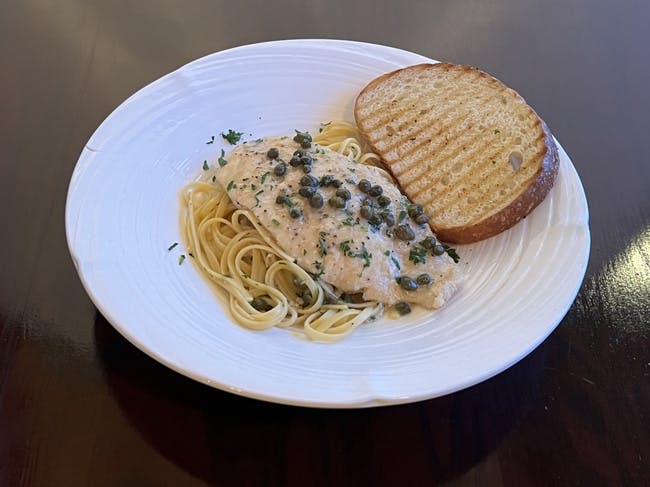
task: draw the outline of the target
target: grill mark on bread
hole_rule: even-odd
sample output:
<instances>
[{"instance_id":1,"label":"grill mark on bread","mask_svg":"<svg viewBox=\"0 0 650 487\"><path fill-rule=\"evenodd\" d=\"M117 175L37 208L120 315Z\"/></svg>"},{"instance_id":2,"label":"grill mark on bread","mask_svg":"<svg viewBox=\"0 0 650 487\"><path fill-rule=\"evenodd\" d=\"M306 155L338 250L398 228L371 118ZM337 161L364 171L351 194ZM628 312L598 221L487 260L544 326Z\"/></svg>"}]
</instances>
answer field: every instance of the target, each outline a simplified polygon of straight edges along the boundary
<instances>
[{"instance_id":1,"label":"grill mark on bread","mask_svg":"<svg viewBox=\"0 0 650 487\"><path fill-rule=\"evenodd\" d=\"M451 242L466 243L489 237L513 225L545 198L557 174L558 156L552 137L545 124L517 93L486 73L471 67L448 64L412 66L380 77L368 85L357 98L355 114L361 133L368 139L411 199L436 214L429 214L431 227L442 232L440 237ZM388 106L388 122L397 128L389 138L380 122L387 117L384 110ZM406 100L390 106L387 101L404 96Z\"/></svg>"},{"instance_id":2,"label":"grill mark on bread","mask_svg":"<svg viewBox=\"0 0 650 487\"><path fill-rule=\"evenodd\" d=\"M458 108L456 105L452 105L440 115L436 117L430 117L426 122L419 124L415 130L410 132L405 132L397 137L393 137L390 142L393 142L384 149L388 152L405 143L411 142L413 138L417 139L424 131L430 128L434 128L436 125L440 124L439 132L447 128L443 125L441 125L442 120ZM420 140L417 144L412 144L412 147L408 151L401 153L402 157L409 154L413 148L418 147L426 143L427 143L426 137Z\"/></svg>"},{"instance_id":3,"label":"grill mark on bread","mask_svg":"<svg viewBox=\"0 0 650 487\"><path fill-rule=\"evenodd\" d=\"M444 184L445 188L440 192L449 193L453 188L457 180L462 180L464 175L474 170L480 164L472 161L473 156L478 154L485 150L490 145L489 142L483 142L467 154L465 158L468 162L464 167L462 172L454 175L449 169L441 168L436 171L440 175L434 179L426 180L418 180L423 181L418 189L412 188L415 185L407 186L409 194L412 194L411 198L415 201L424 190L431 189L435 189L442 179L452 174L451 180L446 184ZM443 166L453 166L455 157L446 160ZM498 148L496 152L498 155Z\"/></svg>"},{"instance_id":4,"label":"grill mark on bread","mask_svg":"<svg viewBox=\"0 0 650 487\"><path fill-rule=\"evenodd\" d=\"M403 158L429 142L432 136L433 138L436 125L440 124L442 119L455 110L456 106L450 106L440 114L431 116L425 118L425 122L422 123L415 132L411 132L398 138L391 137L391 141L385 145L376 142L378 139L380 143L382 140L378 134L374 137L377 148L385 154L391 153L395 148L414 141L409 140L414 137L420 139L414 144L410 144L409 149L395 156L391 162L391 158L387 158L388 163L397 163L399 159ZM428 133L423 137L423 132L428 129L434 129L430 134ZM438 133L446 127L440 126Z\"/></svg>"},{"instance_id":5,"label":"grill mark on bread","mask_svg":"<svg viewBox=\"0 0 650 487\"><path fill-rule=\"evenodd\" d=\"M420 125L418 129L414 132L404 133L404 135L399 135L399 137L391 137L391 144L381 147L381 150L387 153L393 151L395 147L402 145L413 137L417 138L426 129L433 127L445 117L458 108L458 105L453 105L434 118L429 122ZM420 147L428 142L426 137L422 137L420 141L407 151L400 154L399 157L401 158L408 155L413 150ZM443 125L441 129L445 128Z\"/></svg>"},{"instance_id":6,"label":"grill mark on bread","mask_svg":"<svg viewBox=\"0 0 650 487\"><path fill-rule=\"evenodd\" d=\"M423 137L421 142L410 147L398 156L399 161L391 161L391 157L386 161L391 167L391 170L397 175L403 175L411 166L411 162L405 162L409 155L429 144L432 146L428 148L430 153L435 153L437 158L439 154L438 150L444 150L454 141L458 139L457 135L452 138L446 137L447 134L451 133L451 129L455 128L462 123L467 115L465 112L463 117L457 117L453 119L451 123L441 126L436 133L428 133ZM406 170L401 168L402 161L406 167ZM400 164L400 167L396 168L391 165Z\"/></svg>"},{"instance_id":7,"label":"grill mark on bread","mask_svg":"<svg viewBox=\"0 0 650 487\"><path fill-rule=\"evenodd\" d=\"M407 169L402 169L400 162L404 161L410 154L422 148L426 145L432 143L432 138L442 136L445 131L450 132L450 129L469 119L471 112L465 111L464 113L456 116L453 123L442 126L438 132L425 135L420 142L411 146L405 151L397 155L395 159L388 157L388 153L392 152L393 148L380 148L387 156L386 163L390 165L392 170L395 175L404 176L409 172L412 163L404 163ZM459 137L456 134L453 139L440 140L437 144L430 146L429 151L436 154L436 158L441 157L439 150L443 150L455 139ZM458 106L454 105L438 116L439 120L446 116ZM496 94L484 102L487 106L498 100ZM408 134L409 137L405 137L393 144L394 148L404 142L406 138L410 138L413 134ZM471 123L478 123L478 120L472 120ZM399 167L392 166L400 163ZM481 135L480 131L477 136ZM416 162L420 162L421 158ZM487 120L482 121L487 123Z\"/></svg>"},{"instance_id":8,"label":"grill mark on bread","mask_svg":"<svg viewBox=\"0 0 650 487\"><path fill-rule=\"evenodd\" d=\"M495 172L495 168L491 167L489 161L496 160L503 164L503 160L507 161L513 146L506 145L489 154L487 157L483 156L479 159L474 158L493 143L487 138L483 138L483 142L479 145L470 149L464 156L463 171L459 173L451 171L448 167L453 166L456 160L464 151L464 146L472 146L475 140L484 137L483 133L475 133L474 137L464 141L460 136L453 141L460 141L449 155L444 153L448 146L444 147L442 151L434 153L436 158L443 162L434 169L440 174L437 178L424 181L417 177L432 167L427 164L417 164L427 158L427 154L414 161L408 163L409 168L407 172L400 175L402 179L405 191L409 193L414 201L424 191L436 186L442 178L451 176L452 184L446 184L443 192L448 193L453 191L457 181L462 180L466 173L474 171L478 168L483 168L482 173ZM544 136L543 132L533 141L532 145ZM539 154L533 154L532 159L536 158ZM414 179L418 179L415 184L411 184ZM520 170L523 174L523 166ZM408 174L408 178L404 177Z\"/></svg>"},{"instance_id":9,"label":"grill mark on bread","mask_svg":"<svg viewBox=\"0 0 650 487\"><path fill-rule=\"evenodd\" d=\"M408 107L401 106L399 110L382 119L382 123L372 127L364 126L364 133L372 133L377 127L382 126L390 127L395 124L398 128L395 133L399 133L399 140L391 134L387 136L391 137L390 145L380 148L387 152L392 150L396 146L400 145L401 141L418 136L424 128L431 125L435 122L442 120L459 107L464 104L466 100L460 99L459 95L464 89L458 88L453 92L447 94L447 98L459 98L458 102L454 101L445 103L446 108L440 113L435 113L436 107L431 105L427 105L419 110L426 108L427 112L426 115L422 115L416 114L409 118ZM409 132L399 128L405 125L410 126L415 125L419 119L427 121L421 125L419 129L413 132ZM374 141L381 140L386 140L377 132ZM406 116L399 116L406 112Z\"/></svg>"},{"instance_id":10,"label":"grill mark on bread","mask_svg":"<svg viewBox=\"0 0 650 487\"><path fill-rule=\"evenodd\" d=\"M449 124L445 127L445 132L441 132L432 135L428 138L424 136L424 141L406 152L400 155L400 160L394 164L399 164L399 168L390 166L395 175L400 177L405 188L417 177L427 169L430 169L430 164L425 164L419 165L419 163L435 154L435 160L441 160L446 163L450 159L457 157L459 153L458 147L463 152L463 146L470 147L474 144L476 139L483 137L487 145L491 144L489 129L485 128L482 130L468 130L460 133L454 134L453 138L446 139L443 144L443 139L442 135L446 132L449 133L451 127L467 120L469 113L465 113L463 117L457 117L454 124ZM430 144L425 153L414 160L408 160L408 156L412 153L423 148L425 144ZM479 122L475 120L470 120L470 127ZM465 134L474 134L466 139ZM469 155L477 152L470 150ZM391 161L388 159L387 163L391 166ZM485 119L483 123L489 122ZM447 153L451 150L451 154Z\"/></svg>"},{"instance_id":11,"label":"grill mark on bread","mask_svg":"<svg viewBox=\"0 0 650 487\"><path fill-rule=\"evenodd\" d=\"M413 104L413 101L418 100L420 97L416 94L412 96L417 91L413 91L406 97L396 103L389 102L390 107L397 106L400 108L388 113L383 110L374 110L363 116L364 124L368 132L374 130L378 127L384 126L390 122L396 115L398 115L404 111L404 106L408 106ZM468 74L459 71L453 79L457 80ZM380 119L375 118L385 115L384 117ZM374 124L372 123L373 119L376 119Z\"/></svg>"},{"instance_id":12,"label":"grill mark on bread","mask_svg":"<svg viewBox=\"0 0 650 487\"><path fill-rule=\"evenodd\" d=\"M490 182L496 181L503 182L503 180L498 172L492 171L487 164L478 175L474 175L468 183L467 186L478 188L471 191L472 195L475 199L480 200L482 196L490 193L494 193L499 184L495 184L489 185ZM529 184L531 180L536 177L541 168L537 168L532 164L527 164L526 166L522 165L520 169L525 176L525 178L520 179L515 183L514 187L510 188L510 193L521 194ZM451 188L444 192L445 196L444 201L445 207L452 208L457 207L456 203L464 196L459 184L465 181L461 179ZM499 194L494 206L498 208L505 206L504 203L511 197L506 190L505 194ZM494 158L504 157L508 155L509 150L506 146L505 150L493 153ZM542 147L531 159L538 157L543 156L546 148ZM431 200L424 202L416 201L425 208L432 207ZM510 166L505 164L501 167L501 171L509 171ZM481 184L474 184L476 180Z\"/></svg>"},{"instance_id":13,"label":"grill mark on bread","mask_svg":"<svg viewBox=\"0 0 650 487\"><path fill-rule=\"evenodd\" d=\"M449 165L464 151L464 147L471 146L480 138L481 134L473 134L473 137L465 138L461 136L453 138L453 144L448 144L444 146L439 150L431 150L435 153L436 161L441 161L433 167L431 161L421 164L427 158L432 159L429 153L425 152L417 159L408 163L408 172L400 175L403 181L404 189L411 193L413 186L417 188L413 193L414 198L421 190L417 186L418 179L422 174L433 169L440 173L439 177L435 180L440 180L447 171L445 167ZM467 153L466 157L470 157L479 152L489 145L489 142L483 141L479 146L471 148Z\"/></svg>"},{"instance_id":14,"label":"grill mark on bread","mask_svg":"<svg viewBox=\"0 0 650 487\"><path fill-rule=\"evenodd\" d=\"M482 180L480 185L475 188L471 189L471 195L478 201L482 200L485 195L497 195L497 198L492 197L494 206L498 209L505 207L508 201L513 198L507 192L501 195L499 187L503 181L496 174L491 174L490 176ZM528 186L531 179L536 175L533 173L525 180L521 180L514 185L514 187L510 188L510 192L517 195L515 201ZM458 207L457 203L462 198L467 196L458 190L455 195L447 201L447 206L452 209ZM466 217L463 221L464 224L471 224L477 221L480 216L471 215L462 215Z\"/></svg>"},{"instance_id":15,"label":"grill mark on bread","mask_svg":"<svg viewBox=\"0 0 650 487\"><path fill-rule=\"evenodd\" d=\"M458 179L451 188L447 188L441 201L445 207L453 211L459 208L458 202L462 198L467 196L468 190L474 199L481 200L481 196L486 193L485 189L491 180L502 180L501 174L486 166L479 174L474 173L471 177ZM528 183L533 174L520 181L512 188L510 188L510 192L519 193L518 187ZM507 192L505 195L499 194L493 204L497 208L501 206L499 200L502 200L508 196ZM493 157L503 156L507 154L508 150L491 153ZM458 217L456 218L463 223L469 222ZM429 207L431 202L426 202Z\"/></svg>"},{"instance_id":16,"label":"grill mark on bread","mask_svg":"<svg viewBox=\"0 0 650 487\"><path fill-rule=\"evenodd\" d=\"M460 184L461 184L468 179L464 176L468 173L472 173L476 166L469 166L469 164L464 172L460 174L441 189L437 189L441 179L445 176L445 174L433 181L430 187L425 186L419 190L417 194L414 194L413 199L416 202L423 205L433 206L434 201L438 207L443 201L447 201L450 196L456 191ZM496 158L505 151L497 149L489 153L487 157L490 158ZM420 196L427 189L431 190L429 199ZM479 177L469 175L470 179L479 179Z\"/></svg>"}]
</instances>

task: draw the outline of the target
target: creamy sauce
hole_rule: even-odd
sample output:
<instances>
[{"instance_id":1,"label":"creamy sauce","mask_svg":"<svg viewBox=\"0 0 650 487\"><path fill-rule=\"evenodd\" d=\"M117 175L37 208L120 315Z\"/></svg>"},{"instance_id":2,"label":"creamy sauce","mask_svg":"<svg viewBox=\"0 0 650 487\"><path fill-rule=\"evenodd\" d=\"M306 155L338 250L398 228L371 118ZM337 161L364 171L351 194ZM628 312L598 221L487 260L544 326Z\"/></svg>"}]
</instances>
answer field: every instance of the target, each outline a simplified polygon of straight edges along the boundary
<instances>
[{"instance_id":1,"label":"creamy sauce","mask_svg":"<svg viewBox=\"0 0 650 487\"><path fill-rule=\"evenodd\" d=\"M238 145L227 158L228 163L214 172L218 183L226 189L236 207L252 211L259 221L273 236L281 248L295 259L300 266L341 291L349 293L363 293L364 300L377 301L390 305L403 301L418 304L428 308L439 308L455 292L459 279L458 267L447 254L434 256L428 251L424 257L425 262L414 263L410 258L412 251L425 238L434 236L428 225L418 225L407 215L401 223L408 224L416 237L408 242L389 235L397 227L400 213L407 211L409 201L379 169L358 163L329 149L313 145L308 151L314 159L311 175L318 178L329 174L343 183L341 187L350 191L351 197L344 209L331 207L327 201L335 195L336 187L318 187L317 191L323 196L324 205L317 209L310 206L308 199L298 194L301 178L305 175L302 166L292 167L289 162L299 145L289 137L270 137ZM374 227L360 215L361 202L369 196L358 189L358 181L365 178L375 185L380 185L391 203L387 208L395 215L395 225L389 228L385 223ZM432 278L432 284L421 285L414 291L404 290L396 280L402 275L415 279L424 272ZM270 159L266 152L271 148L276 148L287 169L283 176L274 175L274 169L279 163L277 159ZM295 218L290 217L290 205L276 203L278 195L288 196L293 207L302 210L302 216Z\"/></svg>"}]
</instances>

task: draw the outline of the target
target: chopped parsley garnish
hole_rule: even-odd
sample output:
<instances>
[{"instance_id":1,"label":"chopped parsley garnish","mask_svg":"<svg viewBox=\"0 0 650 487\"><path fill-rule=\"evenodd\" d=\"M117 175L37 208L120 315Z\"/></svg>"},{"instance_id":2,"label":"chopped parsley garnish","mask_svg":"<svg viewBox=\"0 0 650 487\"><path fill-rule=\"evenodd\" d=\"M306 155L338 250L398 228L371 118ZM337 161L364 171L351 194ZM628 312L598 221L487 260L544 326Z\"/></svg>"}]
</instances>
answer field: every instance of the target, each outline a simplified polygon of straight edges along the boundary
<instances>
[{"instance_id":1,"label":"chopped parsley garnish","mask_svg":"<svg viewBox=\"0 0 650 487\"><path fill-rule=\"evenodd\" d=\"M404 219L405 219L407 215L407 211L403 210L402 209L399 213L398 218L398 223L402 223Z\"/></svg>"},{"instance_id":2,"label":"chopped parsley garnish","mask_svg":"<svg viewBox=\"0 0 650 487\"><path fill-rule=\"evenodd\" d=\"M363 267L365 268L370 266L370 261L372 257L372 254L370 254L365 246L366 245L362 243L362 250L361 252L354 255L354 257L363 259L364 263Z\"/></svg>"},{"instance_id":3,"label":"chopped parsley garnish","mask_svg":"<svg viewBox=\"0 0 650 487\"><path fill-rule=\"evenodd\" d=\"M236 189L236 185L235 185L234 181L231 180L228 184L227 187L227 191L230 191L232 189Z\"/></svg>"},{"instance_id":4,"label":"chopped parsley garnish","mask_svg":"<svg viewBox=\"0 0 650 487\"><path fill-rule=\"evenodd\" d=\"M261 138L256 139L254 142L259 143L263 141L263 139Z\"/></svg>"},{"instance_id":5,"label":"chopped parsley garnish","mask_svg":"<svg viewBox=\"0 0 650 487\"><path fill-rule=\"evenodd\" d=\"M385 256L390 256L390 251L388 250L387 249L384 253Z\"/></svg>"},{"instance_id":6,"label":"chopped parsley garnish","mask_svg":"<svg viewBox=\"0 0 650 487\"><path fill-rule=\"evenodd\" d=\"M270 172L268 171L261 176L261 184L264 184L267 177L269 176Z\"/></svg>"},{"instance_id":7,"label":"chopped parsley garnish","mask_svg":"<svg viewBox=\"0 0 650 487\"><path fill-rule=\"evenodd\" d=\"M208 144L213 144L214 142L215 136L211 136L211 140L205 143Z\"/></svg>"},{"instance_id":8,"label":"chopped parsley garnish","mask_svg":"<svg viewBox=\"0 0 650 487\"><path fill-rule=\"evenodd\" d=\"M317 278L324 274L325 270L324 271L323 263L320 261L314 261L313 265L314 265L318 272L315 276L315 278Z\"/></svg>"},{"instance_id":9,"label":"chopped parsley garnish","mask_svg":"<svg viewBox=\"0 0 650 487\"><path fill-rule=\"evenodd\" d=\"M494 134L499 134L500 132L500 130L496 129L494 130Z\"/></svg>"},{"instance_id":10,"label":"chopped parsley garnish","mask_svg":"<svg viewBox=\"0 0 650 487\"><path fill-rule=\"evenodd\" d=\"M274 219L272 219L271 222L276 226L280 226L280 222L278 220Z\"/></svg>"},{"instance_id":11,"label":"chopped parsley garnish","mask_svg":"<svg viewBox=\"0 0 650 487\"><path fill-rule=\"evenodd\" d=\"M212 182L215 183L216 181L216 176L213 175L212 178Z\"/></svg>"},{"instance_id":12,"label":"chopped parsley garnish","mask_svg":"<svg viewBox=\"0 0 650 487\"><path fill-rule=\"evenodd\" d=\"M221 154L219 158L218 159L218 163L221 168L227 164L227 160L224 158L225 152L222 148L221 150Z\"/></svg>"},{"instance_id":13,"label":"chopped parsley garnish","mask_svg":"<svg viewBox=\"0 0 650 487\"><path fill-rule=\"evenodd\" d=\"M233 145L239 142L243 133L234 131L230 128L227 133L228 134L221 133L222 138L223 138L228 141L231 145Z\"/></svg>"},{"instance_id":14,"label":"chopped parsley garnish","mask_svg":"<svg viewBox=\"0 0 650 487\"><path fill-rule=\"evenodd\" d=\"M253 184L251 184L251 190L254 191L257 189L257 185Z\"/></svg>"},{"instance_id":15,"label":"chopped parsley garnish","mask_svg":"<svg viewBox=\"0 0 650 487\"><path fill-rule=\"evenodd\" d=\"M443 244L446 253L452 258L455 263L459 263L460 258L455 249L445 244Z\"/></svg>"},{"instance_id":16,"label":"chopped parsley garnish","mask_svg":"<svg viewBox=\"0 0 650 487\"><path fill-rule=\"evenodd\" d=\"M353 216L348 216L346 219L341 222L342 225L347 226L353 226L355 223L352 217Z\"/></svg>"},{"instance_id":17,"label":"chopped parsley garnish","mask_svg":"<svg viewBox=\"0 0 650 487\"><path fill-rule=\"evenodd\" d=\"M319 248L320 256L322 257L327 254L327 247L325 241L325 237L329 234L326 232L321 232L323 231L319 232Z\"/></svg>"},{"instance_id":18,"label":"chopped parsley garnish","mask_svg":"<svg viewBox=\"0 0 650 487\"><path fill-rule=\"evenodd\" d=\"M355 180L351 178L347 178L346 180L345 178L345 181L352 185L355 185L356 183L356 181Z\"/></svg>"},{"instance_id":19,"label":"chopped parsley garnish","mask_svg":"<svg viewBox=\"0 0 650 487\"><path fill-rule=\"evenodd\" d=\"M285 196L282 201L281 203L285 204L286 205L290 208L292 208L296 205L295 204L288 196Z\"/></svg>"},{"instance_id":20,"label":"chopped parsley garnish","mask_svg":"<svg viewBox=\"0 0 650 487\"><path fill-rule=\"evenodd\" d=\"M416 244L411 247L409 255L409 260L416 264L422 263L426 263L426 259L427 249L426 249L418 244Z\"/></svg>"},{"instance_id":21,"label":"chopped parsley garnish","mask_svg":"<svg viewBox=\"0 0 650 487\"><path fill-rule=\"evenodd\" d=\"M207 160L204 160L203 165L202 167L204 171L210 170L209 169L209 167L207 163Z\"/></svg>"},{"instance_id":22,"label":"chopped parsley garnish","mask_svg":"<svg viewBox=\"0 0 650 487\"><path fill-rule=\"evenodd\" d=\"M393 257L391 257L391 259L394 264L397 268L399 270L401 270L401 267L398 261Z\"/></svg>"},{"instance_id":23,"label":"chopped parsley garnish","mask_svg":"<svg viewBox=\"0 0 650 487\"><path fill-rule=\"evenodd\" d=\"M186 258L187 257L183 254L181 254L178 260L178 265L182 265Z\"/></svg>"},{"instance_id":24,"label":"chopped parsley garnish","mask_svg":"<svg viewBox=\"0 0 650 487\"><path fill-rule=\"evenodd\" d=\"M169 246L167 250L169 251L173 250L177 245L178 247L178 242L174 242L171 246Z\"/></svg>"},{"instance_id":25,"label":"chopped parsley garnish","mask_svg":"<svg viewBox=\"0 0 650 487\"><path fill-rule=\"evenodd\" d=\"M255 196L256 203L255 207L257 207L259 205L260 201L258 197L258 195L259 195L265 191L263 190L261 190L256 193L255 192L254 198Z\"/></svg>"},{"instance_id":26,"label":"chopped parsley garnish","mask_svg":"<svg viewBox=\"0 0 650 487\"><path fill-rule=\"evenodd\" d=\"M364 268L369 267L372 256L368 251L363 242L362 245L362 250L359 252L353 252L350 246L350 240L347 240L340 243L340 248L345 256L350 257L364 259Z\"/></svg>"}]
</instances>

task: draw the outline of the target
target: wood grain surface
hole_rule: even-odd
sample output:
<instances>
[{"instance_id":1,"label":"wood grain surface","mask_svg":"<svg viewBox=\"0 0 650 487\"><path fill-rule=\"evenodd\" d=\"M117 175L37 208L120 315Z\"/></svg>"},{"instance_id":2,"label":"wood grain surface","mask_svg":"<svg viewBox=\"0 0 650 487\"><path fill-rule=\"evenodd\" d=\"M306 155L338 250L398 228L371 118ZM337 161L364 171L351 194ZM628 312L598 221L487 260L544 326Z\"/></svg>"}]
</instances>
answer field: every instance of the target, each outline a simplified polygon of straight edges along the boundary
<instances>
[{"instance_id":1,"label":"wood grain surface","mask_svg":"<svg viewBox=\"0 0 650 487\"><path fill-rule=\"evenodd\" d=\"M650 3L639 0L492 1L292 1L60 0L0 0L0 417L0 485L52 486L247 485L552 485L650 485L650 123L650 64L648 60ZM525 359L492 379L452 395L408 405L366 410L332 411L266 404L208 388L174 373L134 348L97 312L82 287L68 253L64 230L65 197L70 176L83 145L103 119L129 95L162 75L198 57L233 46L272 39L318 37L352 39L395 46L441 60L470 64L484 69L520 91L538 111L570 155L587 191L593 247L585 281L572 308L553 334Z\"/></svg>"}]
</instances>

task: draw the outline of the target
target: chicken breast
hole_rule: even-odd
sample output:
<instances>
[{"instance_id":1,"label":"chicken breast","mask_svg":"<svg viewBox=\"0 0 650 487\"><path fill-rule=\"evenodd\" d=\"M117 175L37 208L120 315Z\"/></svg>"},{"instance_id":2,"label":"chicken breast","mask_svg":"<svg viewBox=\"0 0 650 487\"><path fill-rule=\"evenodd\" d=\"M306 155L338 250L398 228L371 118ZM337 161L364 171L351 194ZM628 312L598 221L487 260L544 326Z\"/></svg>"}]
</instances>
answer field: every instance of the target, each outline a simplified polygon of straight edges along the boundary
<instances>
[{"instance_id":1,"label":"chicken breast","mask_svg":"<svg viewBox=\"0 0 650 487\"><path fill-rule=\"evenodd\" d=\"M315 145L304 150L290 136L265 138L241 144L228 155L226 164L216 170L216 180L228 193L236 207L252 211L259 221L273 236L280 247L304 269L343 292L363 294L363 299L392 305L401 302L417 303L427 308L439 308L455 293L459 282L458 266L442 249L425 221L425 216L417 217L418 211L380 169L358 163L332 150Z\"/></svg>"}]
</instances>

